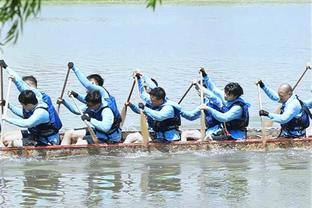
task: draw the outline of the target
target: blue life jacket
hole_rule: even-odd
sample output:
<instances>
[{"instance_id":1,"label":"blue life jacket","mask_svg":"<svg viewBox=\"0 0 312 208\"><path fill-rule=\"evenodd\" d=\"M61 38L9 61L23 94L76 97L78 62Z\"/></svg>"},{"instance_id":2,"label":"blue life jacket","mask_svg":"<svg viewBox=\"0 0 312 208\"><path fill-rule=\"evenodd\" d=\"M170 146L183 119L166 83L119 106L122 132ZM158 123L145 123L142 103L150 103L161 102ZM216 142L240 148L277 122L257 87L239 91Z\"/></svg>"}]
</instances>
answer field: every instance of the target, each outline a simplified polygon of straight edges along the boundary
<instances>
[{"instance_id":1,"label":"blue life jacket","mask_svg":"<svg viewBox=\"0 0 312 208\"><path fill-rule=\"evenodd\" d=\"M217 125L221 125L221 122L216 119L212 116L211 112L207 110L204 110L205 116L205 121L206 127L207 129L213 127ZM212 103L213 102L208 102L207 105L208 106L218 111L222 112L222 109L218 106Z\"/></svg>"},{"instance_id":2,"label":"blue life jacket","mask_svg":"<svg viewBox=\"0 0 312 208\"><path fill-rule=\"evenodd\" d=\"M58 133L59 130L54 127L51 122L51 119L49 122L37 125L37 126L30 128L28 128L28 131L35 137L33 138L45 137L45 138L53 135L57 133ZM48 108L44 108L46 107L38 106L40 107L36 107L31 111L25 111L23 108L23 116L26 120L27 119L30 117L31 117L35 110L40 108L46 110L48 113Z\"/></svg>"},{"instance_id":3,"label":"blue life jacket","mask_svg":"<svg viewBox=\"0 0 312 208\"><path fill-rule=\"evenodd\" d=\"M48 106L47 111L48 109L50 120L50 122L52 125L56 130L60 130L62 127L62 123L59 116L54 107L51 100L50 95L49 97L46 93L42 92L41 92L43 100Z\"/></svg>"},{"instance_id":4,"label":"blue life jacket","mask_svg":"<svg viewBox=\"0 0 312 208\"><path fill-rule=\"evenodd\" d=\"M118 124L118 129L120 125L122 119L119 111L117 105L116 101L114 97L115 96L110 95L108 91L103 87L106 92L108 93L109 97L110 98L106 98L105 101L106 101L108 106L112 111L114 115L114 124L115 122L117 126Z\"/></svg>"},{"instance_id":5,"label":"blue life jacket","mask_svg":"<svg viewBox=\"0 0 312 208\"><path fill-rule=\"evenodd\" d=\"M85 112L86 113L92 118L97 119L95 120L101 121L103 120L102 115L102 111L106 108L110 108L112 110L108 105L106 106L102 106L99 110L95 111L94 111L89 108L86 109ZM119 125L120 123L118 119L117 119L114 114L114 120L110 130L108 132L104 132L100 130L96 129L94 130L96 131L106 135L110 135L119 129Z\"/></svg>"},{"instance_id":6,"label":"blue life jacket","mask_svg":"<svg viewBox=\"0 0 312 208\"><path fill-rule=\"evenodd\" d=\"M174 116L173 118L169 118L162 121L156 121L152 118L149 116L147 116L147 120L149 127L153 129L156 132L163 132L175 129L176 130L178 130L180 125L181 125L181 121L180 110L179 110L173 106L172 106L174 109ZM164 106L165 105L157 106L156 107L149 104L146 104L145 106L150 108L153 110L155 110L160 111Z\"/></svg>"},{"instance_id":7,"label":"blue life jacket","mask_svg":"<svg viewBox=\"0 0 312 208\"><path fill-rule=\"evenodd\" d=\"M225 123L227 131L235 130L239 130L247 132L247 130L246 128L249 124L249 112L247 103L242 99L241 98L237 98L230 106L223 106L222 108L223 112L226 112L230 110L233 106L237 105L241 107L242 109L242 114L241 118L232 120L232 121L227 122Z\"/></svg>"},{"instance_id":8,"label":"blue life jacket","mask_svg":"<svg viewBox=\"0 0 312 208\"><path fill-rule=\"evenodd\" d=\"M292 132L298 132L298 134L297 135L293 135L297 137L298 135L302 136L306 135L304 130L309 127L310 123L309 118L309 116L312 116L309 110L305 104L296 96L296 97L299 101L301 105L301 116L297 118L296 117L292 119L288 122L284 124L281 124L281 126L282 130L286 130L291 133ZM282 105L281 110L281 115L284 111L285 107L285 105ZM304 132L302 132L303 130Z\"/></svg>"}]
</instances>

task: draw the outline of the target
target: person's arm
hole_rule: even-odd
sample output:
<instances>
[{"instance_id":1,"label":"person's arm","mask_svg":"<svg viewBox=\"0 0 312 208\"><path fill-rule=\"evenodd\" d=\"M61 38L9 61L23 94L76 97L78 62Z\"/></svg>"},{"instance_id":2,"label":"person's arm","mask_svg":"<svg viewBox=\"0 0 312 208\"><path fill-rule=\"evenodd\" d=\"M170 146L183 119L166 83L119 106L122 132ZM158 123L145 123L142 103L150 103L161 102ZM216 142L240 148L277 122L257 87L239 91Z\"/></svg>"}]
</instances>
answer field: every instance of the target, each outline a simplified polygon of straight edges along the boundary
<instances>
[{"instance_id":1,"label":"person's arm","mask_svg":"<svg viewBox=\"0 0 312 208\"><path fill-rule=\"evenodd\" d=\"M304 101L305 105L310 109L312 109L312 99L311 99L307 101Z\"/></svg>"},{"instance_id":2,"label":"person's arm","mask_svg":"<svg viewBox=\"0 0 312 208\"><path fill-rule=\"evenodd\" d=\"M241 107L237 105L235 105L228 111L224 113L218 111L208 106L207 107L207 108L211 113L214 118L221 122L227 122L231 121L235 119L239 119L241 117L242 113L243 112Z\"/></svg>"},{"instance_id":3,"label":"person's arm","mask_svg":"<svg viewBox=\"0 0 312 208\"><path fill-rule=\"evenodd\" d=\"M222 90L221 90L217 87L216 86L208 76L209 75L207 75L203 77L203 83L206 85L207 89L211 91L215 96L219 98L219 100L223 103L225 103L224 96L224 94Z\"/></svg>"},{"instance_id":4,"label":"person's arm","mask_svg":"<svg viewBox=\"0 0 312 208\"><path fill-rule=\"evenodd\" d=\"M174 111L173 107L169 105L165 105L160 111L153 110L147 107L144 107L144 113L145 113L153 119L157 121L161 121L165 120L169 118L173 118L174 116Z\"/></svg>"},{"instance_id":5,"label":"person's arm","mask_svg":"<svg viewBox=\"0 0 312 208\"><path fill-rule=\"evenodd\" d=\"M149 94L145 91L144 84L142 76L138 79L138 87L140 94L140 98L146 103L151 104L151 102Z\"/></svg>"},{"instance_id":6,"label":"person's arm","mask_svg":"<svg viewBox=\"0 0 312 208\"><path fill-rule=\"evenodd\" d=\"M80 115L79 109L77 109L77 107L70 102L68 100L64 99L63 103L65 107L73 113L77 115ZM84 105L79 108L83 111L81 112L84 112L85 106L86 105Z\"/></svg>"},{"instance_id":7,"label":"person's arm","mask_svg":"<svg viewBox=\"0 0 312 208\"><path fill-rule=\"evenodd\" d=\"M131 103L130 104L129 106L132 111L138 114L140 114L140 112L139 108L135 105Z\"/></svg>"},{"instance_id":8,"label":"person's arm","mask_svg":"<svg viewBox=\"0 0 312 208\"><path fill-rule=\"evenodd\" d=\"M194 110L190 111L186 111L182 109L181 112L181 116L186 119L192 121L197 119L200 118L201 112L199 107L195 108Z\"/></svg>"},{"instance_id":9,"label":"person's arm","mask_svg":"<svg viewBox=\"0 0 312 208\"><path fill-rule=\"evenodd\" d=\"M141 77L143 81L147 86L148 87L151 89L153 89L157 87L155 83L151 80L151 78L145 75L142 75Z\"/></svg>"},{"instance_id":10,"label":"person's arm","mask_svg":"<svg viewBox=\"0 0 312 208\"><path fill-rule=\"evenodd\" d=\"M274 101L278 102L280 99L277 93L266 85L264 85L262 89L263 89L263 90L270 99Z\"/></svg>"},{"instance_id":11,"label":"person's arm","mask_svg":"<svg viewBox=\"0 0 312 208\"><path fill-rule=\"evenodd\" d=\"M37 126L37 125L49 122L49 113L44 109L37 108L34 112L28 119L23 119L7 118L5 119L7 122L20 127L23 128L31 128Z\"/></svg>"},{"instance_id":12,"label":"person's arm","mask_svg":"<svg viewBox=\"0 0 312 208\"><path fill-rule=\"evenodd\" d=\"M75 98L82 103L86 104L85 97L87 96L79 93L76 93L79 95Z\"/></svg>"},{"instance_id":13,"label":"person's arm","mask_svg":"<svg viewBox=\"0 0 312 208\"><path fill-rule=\"evenodd\" d=\"M300 103L294 102L290 102L285 108L283 113L281 114L269 113L268 117L273 121L282 124L284 124L288 122L292 119L297 115L299 114L301 110L301 106Z\"/></svg>"},{"instance_id":14,"label":"person's arm","mask_svg":"<svg viewBox=\"0 0 312 208\"><path fill-rule=\"evenodd\" d=\"M97 129L104 132L108 132L111 128L114 121L114 117L113 113L110 108L104 108L102 112L102 121L99 121L93 118L91 118L90 123Z\"/></svg>"},{"instance_id":15,"label":"person's arm","mask_svg":"<svg viewBox=\"0 0 312 208\"><path fill-rule=\"evenodd\" d=\"M39 103L42 104L43 102L43 98L41 93L40 90L37 89L30 86L25 82L22 79L17 72L16 72L12 69L8 67L6 69L7 73L8 71L9 76L13 77L13 80L18 90L21 92L25 90L32 90L34 92Z\"/></svg>"},{"instance_id":16,"label":"person's arm","mask_svg":"<svg viewBox=\"0 0 312 208\"><path fill-rule=\"evenodd\" d=\"M23 118L23 109L19 107L18 107L15 105L9 103L8 108L16 115L22 118Z\"/></svg>"},{"instance_id":17,"label":"person's arm","mask_svg":"<svg viewBox=\"0 0 312 208\"><path fill-rule=\"evenodd\" d=\"M106 99L110 97L109 96L105 89L101 86L94 84L91 83L87 78L77 67L73 66L72 69L76 76L80 82L88 91L92 91L96 90L99 91L102 97L102 98Z\"/></svg>"}]
</instances>

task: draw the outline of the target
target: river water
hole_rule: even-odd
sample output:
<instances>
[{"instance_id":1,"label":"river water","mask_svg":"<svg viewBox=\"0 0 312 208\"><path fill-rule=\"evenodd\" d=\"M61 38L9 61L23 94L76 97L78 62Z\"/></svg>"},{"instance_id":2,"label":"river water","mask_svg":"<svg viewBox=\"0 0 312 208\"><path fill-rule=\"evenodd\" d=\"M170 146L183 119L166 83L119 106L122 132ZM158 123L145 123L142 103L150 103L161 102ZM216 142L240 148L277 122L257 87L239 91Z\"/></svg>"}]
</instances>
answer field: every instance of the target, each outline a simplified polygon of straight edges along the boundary
<instances>
[{"instance_id":1,"label":"river water","mask_svg":"<svg viewBox=\"0 0 312 208\"><path fill-rule=\"evenodd\" d=\"M3 48L3 56L9 65L23 76L32 74L38 78L39 88L46 91L54 99L60 95L67 68L67 61L73 61L85 74L100 73L105 79L105 86L115 96L120 108L125 101L132 83L131 74L134 69L140 69L146 74L156 79L166 90L169 98L178 101L193 79L197 77L199 67L205 67L209 75L221 89L229 81L239 82L245 90L245 97L252 105L250 127L259 127L258 102L255 83L259 78L276 90L281 82L295 83L305 68L305 64L311 61L311 11L310 4L219 4L200 6L161 6L153 12L142 5L85 5L44 6L40 15L26 23L23 34L16 45ZM161 154L139 154L122 157L94 157L53 160L21 159L3 159L1 166L1 194L3 207L33 206L84 207L102 207L106 205L113 207L146 206L175 207L187 206L201 207L311 207L311 151L288 150L279 152L259 153L232 152ZM61 115L65 129L83 126L78 117L69 113L65 108L61 108ZM300 83L295 92L304 99L311 98L310 88L312 76L310 71ZM193 90L182 103L185 108L190 110L199 105L199 98ZM138 128L140 117L129 111L124 129ZM72 73L67 88L81 92L85 91ZM263 96L264 108L273 111L277 105ZM199 127L199 121L191 122L183 120L182 128ZM17 103L17 90L13 90L10 99L13 103ZM136 90L132 102L139 102ZM13 129L12 125L3 128Z\"/></svg>"}]
</instances>

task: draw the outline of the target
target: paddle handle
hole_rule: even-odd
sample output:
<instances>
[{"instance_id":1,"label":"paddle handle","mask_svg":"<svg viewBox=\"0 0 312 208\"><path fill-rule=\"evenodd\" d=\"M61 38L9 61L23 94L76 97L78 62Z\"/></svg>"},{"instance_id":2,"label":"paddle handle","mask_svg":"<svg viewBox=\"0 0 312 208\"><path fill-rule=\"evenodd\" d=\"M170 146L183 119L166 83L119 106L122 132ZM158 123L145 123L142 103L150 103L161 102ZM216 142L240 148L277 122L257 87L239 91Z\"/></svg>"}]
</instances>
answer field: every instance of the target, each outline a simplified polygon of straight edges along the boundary
<instances>
[{"instance_id":1,"label":"paddle handle","mask_svg":"<svg viewBox=\"0 0 312 208\"><path fill-rule=\"evenodd\" d=\"M87 126L88 131L89 131L94 143L97 144L98 142L98 140L95 133L88 122L84 120L85 121L83 121L86 126ZM74 104L78 110L81 116L82 114L83 116L83 113L77 104L77 103L71 94L70 97Z\"/></svg>"},{"instance_id":2,"label":"paddle handle","mask_svg":"<svg viewBox=\"0 0 312 208\"><path fill-rule=\"evenodd\" d=\"M262 137L263 145L267 144L266 143L266 142L267 138L266 140L265 127L264 122L262 116L260 116L261 126ZM261 92L261 88L259 84L257 84L257 91L259 103L259 110L262 110L263 109L262 100Z\"/></svg>"},{"instance_id":3,"label":"paddle handle","mask_svg":"<svg viewBox=\"0 0 312 208\"><path fill-rule=\"evenodd\" d=\"M9 79L7 92L6 97L6 105L5 103L3 114L1 120L1 129L2 127L1 131L0 142L4 141L3 140L3 126L4 122L2 118L4 117L4 119L7 115L8 108L9 102L10 91L12 82L12 78L10 77Z\"/></svg>"},{"instance_id":4,"label":"paddle handle","mask_svg":"<svg viewBox=\"0 0 312 208\"><path fill-rule=\"evenodd\" d=\"M310 67L306 67L305 71L304 71L298 80L295 84L293 88L294 91L295 89L298 85L304 76L306 72L310 69Z\"/></svg>"},{"instance_id":5,"label":"paddle handle","mask_svg":"<svg viewBox=\"0 0 312 208\"><path fill-rule=\"evenodd\" d=\"M132 84L130 92L127 99L127 102L129 102L131 98L136 82L136 79L134 79Z\"/></svg>"},{"instance_id":6,"label":"paddle handle","mask_svg":"<svg viewBox=\"0 0 312 208\"><path fill-rule=\"evenodd\" d=\"M67 72L64 82L63 86L60 97L62 100L65 92L65 90L67 83L70 71L70 70L69 66ZM57 111L57 113L59 113L60 107L61 104L58 104Z\"/></svg>"},{"instance_id":7,"label":"paddle handle","mask_svg":"<svg viewBox=\"0 0 312 208\"><path fill-rule=\"evenodd\" d=\"M200 126L201 126L200 130L201 134L201 141L203 141L205 137L205 128L206 130L205 123L205 114L203 109L202 108L201 113ZM203 87L203 78L201 70L199 73L200 77L200 88L201 86L200 92L201 106L204 102L204 98L203 93L204 88Z\"/></svg>"},{"instance_id":8,"label":"paddle handle","mask_svg":"<svg viewBox=\"0 0 312 208\"><path fill-rule=\"evenodd\" d=\"M192 87L193 85L193 83L191 83L191 84L186 91L179 101L178 104L180 104L188 93Z\"/></svg>"},{"instance_id":9,"label":"paddle handle","mask_svg":"<svg viewBox=\"0 0 312 208\"><path fill-rule=\"evenodd\" d=\"M149 142L150 135L148 131L148 127L147 120L142 110L140 108L140 128L143 139L142 144L146 146L148 145L148 140ZM137 77L135 78L136 82L138 82L138 78ZM139 96L140 98L140 93L138 90Z\"/></svg>"},{"instance_id":10,"label":"paddle handle","mask_svg":"<svg viewBox=\"0 0 312 208\"><path fill-rule=\"evenodd\" d=\"M3 68L4 67L0 66L1 80L1 99L3 102L3 95L4 97L3 88ZM5 113L4 112L4 107L5 106L1 105L1 114Z\"/></svg>"}]
</instances>

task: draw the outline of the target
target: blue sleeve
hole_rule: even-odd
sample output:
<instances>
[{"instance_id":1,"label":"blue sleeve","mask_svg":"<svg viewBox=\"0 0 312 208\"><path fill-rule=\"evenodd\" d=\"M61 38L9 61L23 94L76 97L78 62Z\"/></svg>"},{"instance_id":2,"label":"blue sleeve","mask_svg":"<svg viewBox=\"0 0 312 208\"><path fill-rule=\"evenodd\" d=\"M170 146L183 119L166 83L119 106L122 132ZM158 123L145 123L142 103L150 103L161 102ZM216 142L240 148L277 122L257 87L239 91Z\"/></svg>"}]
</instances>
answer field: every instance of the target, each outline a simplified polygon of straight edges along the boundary
<instances>
[{"instance_id":1,"label":"blue sleeve","mask_svg":"<svg viewBox=\"0 0 312 208\"><path fill-rule=\"evenodd\" d=\"M102 97L106 99L110 97L109 96L105 89L101 86L95 85L97 84L92 84L87 78L78 68L74 66L73 69L74 72L76 76L80 82L88 91L92 91L95 90L99 91Z\"/></svg>"},{"instance_id":2,"label":"blue sleeve","mask_svg":"<svg viewBox=\"0 0 312 208\"><path fill-rule=\"evenodd\" d=\"M113 113L110 108L104 108L102 112L102 121L99 121L93 118L91 118L90 123L97 129L104 132L108 132L111 128L114 121L114 117Z\"/></svg>"},{"instance_id":3,"label":"blue sleeve","mask_svg":"<svg viewBox=\"0 0 312 208\"><path fill-rule=\"evenodd\" d=\"M135 105L131 103L130 106L129 106L132 111L138 114L140 114L140 112L139 108Z\"/></svg>"},{"instance_id":4,"label":"blue sleeve","mask_svg":"<svg viewBox=\"0 0 312 208\"><path fill-rule=\"evenodd\" d=\"M269 115L268 117L273 121L282 124L284 124L288 122L296 116L301 112L301 106L299 102L291 102L285 106L284 112L281 114L269 113Z\"/></svg>"},{"instance_id":5,"label":"blue sleeve","mask_svg":"<svg viewBox=\"0 0 312 208\"><path fill-rule=\"evenodd\" d=\"M223 102L221 98L220 100L220 97L216 95L209 90L205 88L204 87L204 92L203 90L205 99L204 102L206 103L210 102L209 101L216 105L220 107L222 107L223 104L221 103Z\"/></svg>"},{"instance_id":6,"label":"blue sleeve","mask_svg":"<svg viewBox=\"0 0 312 208\"><path fill-rule=\"evenodd\" d=\"M226 103L225 102L223 94L223 91L216 87L216 85L212 82L208 76L208 75L204 77L203 81L206 86L207 86L207 89L211 91L215 96L219 98L219 99L222 103Z\"/></svg>"},{"instance_id":7,"label":"blue sleeve","mask_svg":"<svg viewBox=\"0 0 312 208\"><path fill-rule=\"evenodd\" d=\"M46 110L38 108L34 112L28 119L21 119L9 118L6 120L7 122L20 127L23 128L31 128L37 126L37 125L49 122L49 114Z\"/></svg>"},{"instance_id":8,"label":"blue sleeve","mask_svg":"<svg viewBox=\"0 0 312 208\"><path fill-rule=\"evenodd\" d=\"M278 94L273 90L265 85L262 89L263 89L263 90L270 99L277 102L280 100Z\"/></svg>"},{"instance_id":9,"label":"blue sleeve","mask_svg":"<svg viewBox=\"0 0 312 208\"><path fill-rule=\"evenodd\" d=\"M195 108L194 110L190 111L181 110L181 115L182 117L187 119L191 121L195 120L199 118L200 118L201 112L199 107Z\"/></svg>"},{"instance_id":10,"label":"blue sleeve","mask_svg":"<svg viewBox=\"0 0 312 208\"><path fill-rule=\"evenodd\" d=\"M14 114L22 118L23 118L23 109L12 104L9 104L8 107Z\"/></svg>"},{"instance_id":11,"label":"blue sleeve","mask_svg":"<svg viewBox=\"0 0 312 208\"><path fill-rule=\"evenodd\" d=\"M32 90L35 94L38 101L38 103L42 104L44 103L43 100L41 92L37 89L30 86L22 80L18 73L17 73L12 69L8 67L6 69L10 76L13 76L15 80L14 82L18 90L21 92L25 90Z\"/></svg>"},{"instance_id":12,"label":"blue sleeve","mask_svg":"<svg viewBox=\"0 0 312 208\"><path fill-rule=\"evenodd\" d=\"M165 105L160 111L153 110L147 107L144 108L144 113L145 113L153 119L157 121L161 121L165 120L169 118L173 118L174 116L174 111L173 107L169 105Z\"/></svg>"},{"instance_id":13,"label":"blue sleeve","mask_svg":"<svg viewBox=\"0 0 312 208\"><path fill-rule=\"evenodd\" d=\"M82 103L86 104L85 97L87 96L79 93L78 94L78 95L76 99Z\"/></svg>"},{"instance_id":14,"label":"blue sleeve","mask_svg":"<svg viewBox=\"0 0 312 208\"><path fill-rule=\"evenodd\" d=\"M235 119L239 119L241 117L242 113L242 108L240 106L236 105L234 105L230 110L224 113L218 111L208 106L208 109L211 113L214 118L221 122L227 122L231 121Z\"/></svg>"},{"instance_id":15,"label":"blue sleeve","mask_svg":"<svg viewBox=\"0 0 312 208\"><path fill-rule=\"evenodd\" d=\"M309 100L304 102L310 110L311 108L312 110L312 99Z\"/></svg>"},{"instance_id":16,"label":"blue sleeve","mask_svg":"<svg viewBox=\"0 0 312 208\"><path fill-rule=\"evenodd\" d=\"M69 102L68 100L64 99L64 106L73 113L77 115L80 115L80 113L78 109L77 110L76 106ZM84 107L79 108L82 110L83 113L85 108Z\"/></svg>"},{"instance_id":17,"label":"blue sleeve","mask_svg":"<svg viewBox=\"0 0 312 208\"><path fill-rule=\"evenodd\" d=\"M141 77L146 84L149 88L153 89L157 87L155 83L151 80L151 78L145 75L142 75Z\"/></svg>"},{"instance_id":18,"label":"blue sleeve","mask_svg":"<svg viewBox=\"0 0 312 208\"><path fill-rule=\"evenodd\" d=\"M142 76L139 80L138 78L138 87L140 94L140 98L146 103L151 104L150 96L149 95L145 90L143 83L143 79Z\"/></svg>"}]
</instances>

